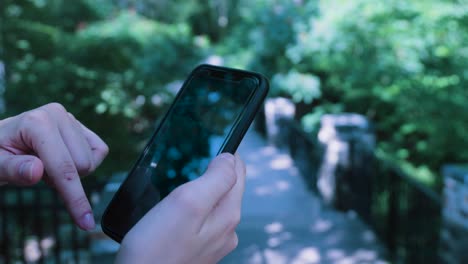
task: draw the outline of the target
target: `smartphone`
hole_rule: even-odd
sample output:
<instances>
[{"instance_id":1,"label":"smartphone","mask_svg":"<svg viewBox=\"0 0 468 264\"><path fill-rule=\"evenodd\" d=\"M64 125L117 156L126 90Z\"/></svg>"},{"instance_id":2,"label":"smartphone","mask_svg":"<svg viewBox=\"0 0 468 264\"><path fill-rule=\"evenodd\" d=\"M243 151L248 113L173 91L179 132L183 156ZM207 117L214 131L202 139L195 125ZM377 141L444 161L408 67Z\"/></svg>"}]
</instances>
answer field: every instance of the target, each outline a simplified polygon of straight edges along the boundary
<instances>
[{"instance_id":1,"label":"smartphone","mask_svg":"<svg viewBox=\"0 0 468 264\"><path fill-rule=\"evenodd\" d=\"M166 114L159 124L144 150L104 212L101 222L102 230L115 241L120 242L128 231L153 207L173 190L179 186L202 175L211 159L221 153L228 152L234 154L265 98L269 88L267 79L260 74L252 72L222 67L207 65L201 65L194 69L182 86Z\"/></svg>"}]
</instances>

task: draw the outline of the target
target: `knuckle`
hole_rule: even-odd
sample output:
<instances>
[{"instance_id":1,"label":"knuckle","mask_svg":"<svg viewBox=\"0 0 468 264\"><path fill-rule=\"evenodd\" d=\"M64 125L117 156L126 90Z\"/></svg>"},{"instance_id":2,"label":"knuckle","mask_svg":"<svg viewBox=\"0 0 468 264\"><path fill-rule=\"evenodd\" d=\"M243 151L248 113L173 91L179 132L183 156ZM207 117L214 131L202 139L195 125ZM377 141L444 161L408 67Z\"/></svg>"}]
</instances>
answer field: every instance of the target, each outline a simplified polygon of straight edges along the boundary
<instances>
[{"instance_id":1,"label":"knuckle","mask_svg":"<svg viewBox=\"0 0 468 264\"><path fill-rule=\"evenodd\" d=\"M69 161L65 161L67 162L63 162L59 167L59 170L62 178L66 181L72 181L78 178L77 170L74 163Z\"/></svg>"},{"instance_id":2,"label":"knuckle","mask_svg":"<svg viewBox=\"0 0 468 264\"><path fill-rule=\"evenodd\" d=\"M61 104L57 102L54 102L50 103L44 106L46 109L50 109L52 111L63 113L67 113L67 112L64 106Z\"/></svg>"},{"instance_id":3,"label":"knuckle","mask_svg":"<svg viewBox=\"0 0 468 264\"><path fill-rule=\"evenodd\" d=\"M86 175L92 172L94 169L93 163L89 160L85 160L77 162L76 167L77 170L80 175Z\"/></svg>"},{"instance_id":4,"label":"knuckle","mask_svg":"<svg viewBox=\"0 0 468 264\"><path fill-rule=\"evenodd\" d=\"M108 154L109 152L109 148L105 143L103 144L99 145L101 146L94 147L91 149L94 154L94 158L97 164L101 163Z\"/></svg>"},{"instance_id":5,"label":"knuckle","mask_svg":"<svg viewBox=\"0 0 468 264\"><path fill-rule=\"evenodd\" d=\"M240 223L241 219L241 215L240 210L236 210L233 216L232 217L233 224L236 228Z\"/></svg>"},{"instance_id":6,"label":"knuckle","mask_svg":"<svg viewBox=\"0 0 468 264\"><path fill-rule=\"evenodd\" d=\"M69 203L69 207L75 209L79 210L83 210L83 211L88 209L89 205L87 198L85 196L81 196L70 200Z\"/></svg>"},{"instance_id":7,"label":"knuckle","mask_svg":"<svg viewBox=\"0 0 468 264\"><path fill-rule=\"evenodd\" d=\"M44 110L42 109L34 109L36 110L29 111L23 114L22 118L21 119L21 127L28 127L47 126L51 121L49 114Z\"/></svg>"},{"instance_id":8,"label":"knuckle","mask_svg":"<svg viewBox=\"0 0 468 264\"><path fill-rule=\"evenodd\" d=\"M241 215L239 211L236 210L229 219L227 225L227 230L229 230L229 232L234 232L237 227L239 224L241 219Z\"/></svg>"},{"instance_id":9,"label":"knuckle","mask_svg":"<svg viewBox=\"0 0 468 264\"><path fill-rule=\"evenodd\" d=\"M109 152L109 146L108 148L107 144L103 144L98 150L101 156L103 157L107 156L107 155Z\"/></svg>"},{"instance_id":10,"label":"knuckle","mask_svg":"<svg viewBox=\"0 0 468 264\"><path fill-rule=\"evenodd\" d=\"M67 113L71 119L77 121L76 117L72 114L72 113L68 112Z\"/></svg>"},{"instance_id":11,"label":"knuckle","mask_svg":"<svg viewBox=\"0 0 468 264\"><path fill-rule=\"evenodd\" d=\"M239 244L239 240L237 234L234 232L232 237L228 245L228 251L232 251L237 248L238 244Z\"/></svg>"},{"instance_id":12,"label":"knuckle","mask_svg":"<svg viewBox=\"0 0 468 264\"><path fill-rule=\"evenodd\" d=\"M226 184L229 186L233 186L236 183L237 177L236 173L234 169L228 168L230 169L225 169L224 172L226 180L225 183Z\"/></svg>"},{"instance_id":13,"label":"knuckle","mask_svg":"<svg viewBox=\"0 0 468 264\"><path fill-rule=\"evenodd\" d=\"M202 215L204 211L203 207L194 202L194 196L193 192L184 186L179 186L181 187L176 188L171 194L172 199L176 207L178 207L191 216L195 216L194 217Z\"/></svg>"}]
</instances>

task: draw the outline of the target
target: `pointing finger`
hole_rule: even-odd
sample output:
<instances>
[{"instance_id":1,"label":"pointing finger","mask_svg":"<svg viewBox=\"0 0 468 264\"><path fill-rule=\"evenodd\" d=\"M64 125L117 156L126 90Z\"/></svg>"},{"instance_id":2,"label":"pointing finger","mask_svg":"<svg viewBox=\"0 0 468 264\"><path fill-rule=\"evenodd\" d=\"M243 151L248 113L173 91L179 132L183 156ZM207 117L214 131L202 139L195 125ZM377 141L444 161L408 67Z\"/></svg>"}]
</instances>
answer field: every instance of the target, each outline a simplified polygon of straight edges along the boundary
<instances>
[{"instance_id":1,"label":"pointing finger","mask_svg":"<svg viewBox=\"0 0 468 264\"><path fill-rule=\"evenodd\" d=\"M24 122L20 132L23 136L23 140L31 147L42 161L49 178L63 199L68 210L77 225L86 230L92 229L95 225L91 207L86 197L74 162L62 138L57 126L51 118L43 111L37 111L27 116L29 122Z\"/></svg>"}]
</instances>

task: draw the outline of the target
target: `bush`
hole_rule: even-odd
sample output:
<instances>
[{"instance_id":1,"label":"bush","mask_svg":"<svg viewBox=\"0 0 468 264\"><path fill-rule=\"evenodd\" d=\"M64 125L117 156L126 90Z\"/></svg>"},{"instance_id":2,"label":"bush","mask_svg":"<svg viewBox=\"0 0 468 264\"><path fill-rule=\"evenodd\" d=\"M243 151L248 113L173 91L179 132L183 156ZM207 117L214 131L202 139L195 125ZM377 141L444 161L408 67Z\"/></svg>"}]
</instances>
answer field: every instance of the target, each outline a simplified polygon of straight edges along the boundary
<instances>
[{"instance_id":1,"label":"bush","mask_svg":"<svg viewBox=\"0 0 468 264\"><path fill-rule=\"evenodd\" d=\"M316 131L320 116L325 113L356 112L365 115L375 123L379 143L378 148L396 160L405 170L429 185L440 185L440 178L434 176L442 164L450 162L466 162L468 158L468 122L468 107L464 102L468 101L466 68L468 63L466 49L468 41L468 13L461 2L434 0L424 2L402 0L376 3L369 0L348 1L342 0L320 1L317 9L317 2L264 0L253 3L244 3L240 11L241 20L220 50L228 55L228 64L242 62L241 66L263 72L273 80L271 94L292 97L298 105L297 118L302 118L307 131ZM319 92L314 82L306 81L318 78L320 85Z\"/></svg>"},{"instance_id":2,"label":"bush","mask_svg":"<svg viewBox=\"0 0 468 264\"><path fill-rule=\"evenodd\" d=\"M7 9L19 8L23 12L10 14L5 17L5 54L3 59L7 70L7 88L4 96L7 104L6 117L54 101L60 102L83 123L96 132L107 142L111 149L109 157L98 172L107 175L116 171L129 169L151 132L155 121L175 95L174 91L167 89L167 84L185 77L204 55L206 47L198 46L188 26L184 24L165 24L146 19L130 11L117 12L110 17L99 17L87 1L67 2L58 1L60 10L66 6L88 6L90 14L95 14L92 20L80 20L78 12L74 21L75 30L68 30L72 26L62 27L51 23L51 10L49 6L34 7L27 5L21 6L11 3L7 4ZM35 12L27 11L34 8Z\"/></svg>"}]
</instances>

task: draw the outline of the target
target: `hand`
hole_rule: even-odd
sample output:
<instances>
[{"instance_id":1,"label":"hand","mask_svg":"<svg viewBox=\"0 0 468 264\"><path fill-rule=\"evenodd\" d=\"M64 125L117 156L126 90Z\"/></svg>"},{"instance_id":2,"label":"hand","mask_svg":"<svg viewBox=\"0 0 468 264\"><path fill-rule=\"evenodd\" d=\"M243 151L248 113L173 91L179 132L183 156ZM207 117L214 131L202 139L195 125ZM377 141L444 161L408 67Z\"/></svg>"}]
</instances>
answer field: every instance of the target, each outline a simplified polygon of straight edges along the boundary
<instances>
[{"instance_id":1,"label":"hand","mask_svg":"<svg viewBox=\"0 0 468 264\"><path fill-rule=\"evenodd\" d=\"M95 170L108 153L108 147L98 136L79 122L58 103L52 103L36 109L0 121L0 182L22 186L35 184L42 178L48 183L55 187L63 199L68 210L74 220L79 227L86 230L93 229L95 225L91 207L87 199L80 181L80 175L84 176Z\"/></svg>"},{"instance_id":2,"label":"hand","mask_svg":"<svg viewBox=\"0 0 468 264\"><path fill-rule=\"evenodd\" d=\"M224 153L213 160L204 174L197 179L180 186L147 213L129 232L124 239L116 259L116 263L166 263L177 264L182 263L205 264L216 263L235 248L239 242L235 230L240 220L240 211L245 179L245 166L239 157Z\"/></svg>"}]
</instances>

